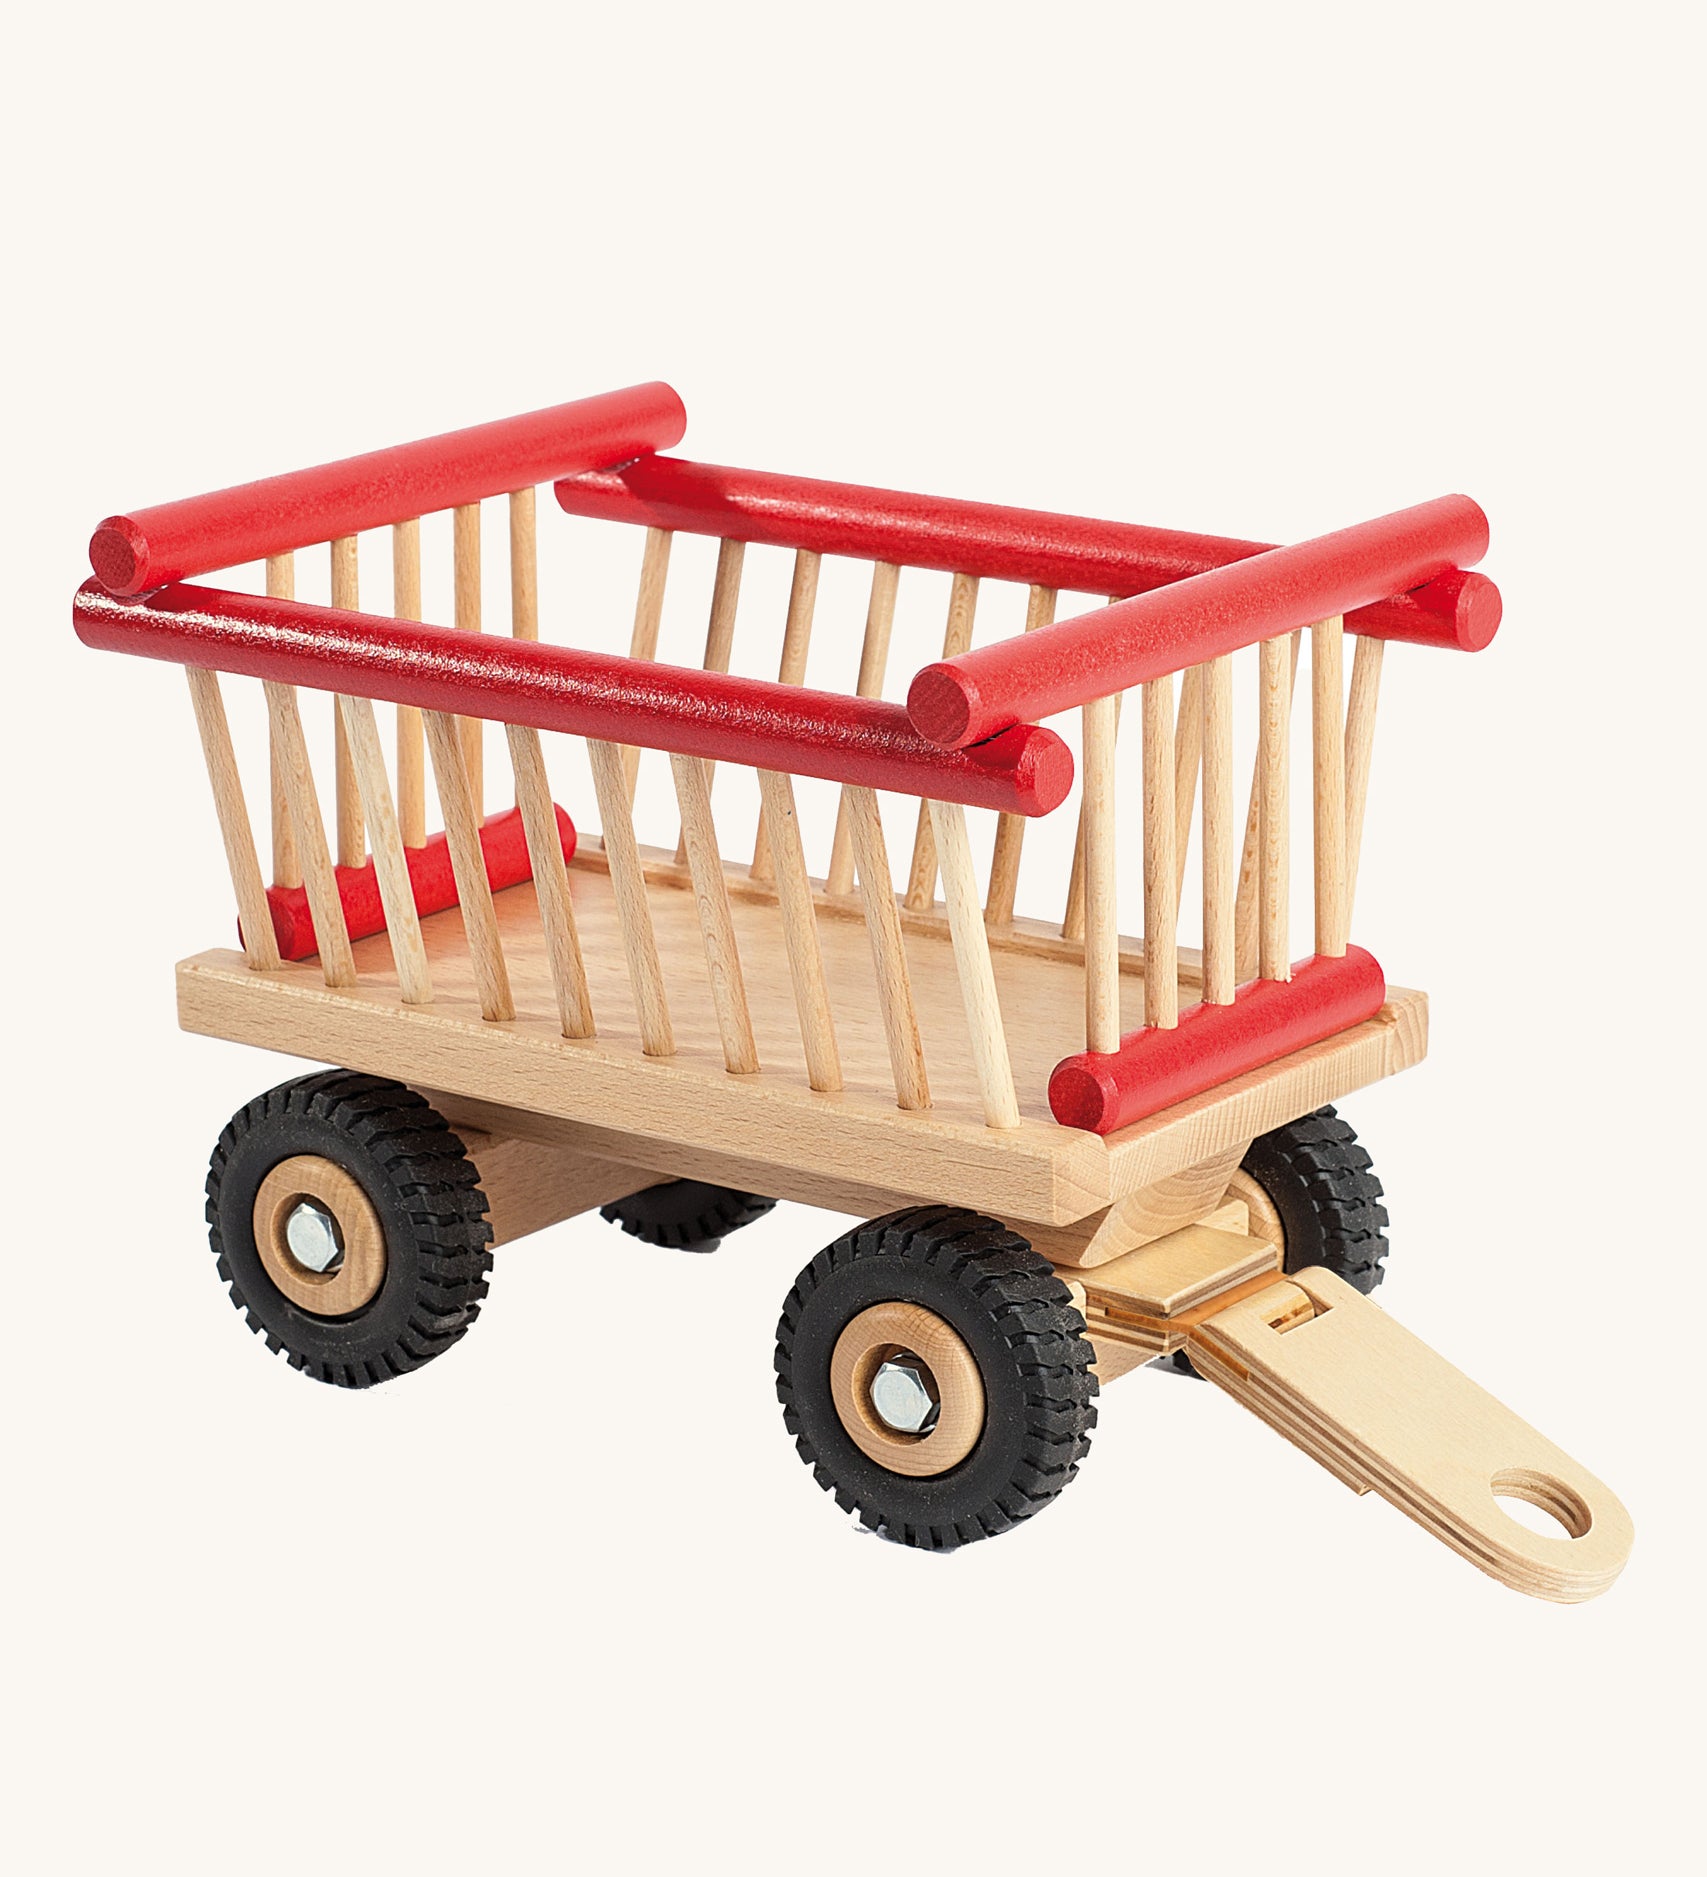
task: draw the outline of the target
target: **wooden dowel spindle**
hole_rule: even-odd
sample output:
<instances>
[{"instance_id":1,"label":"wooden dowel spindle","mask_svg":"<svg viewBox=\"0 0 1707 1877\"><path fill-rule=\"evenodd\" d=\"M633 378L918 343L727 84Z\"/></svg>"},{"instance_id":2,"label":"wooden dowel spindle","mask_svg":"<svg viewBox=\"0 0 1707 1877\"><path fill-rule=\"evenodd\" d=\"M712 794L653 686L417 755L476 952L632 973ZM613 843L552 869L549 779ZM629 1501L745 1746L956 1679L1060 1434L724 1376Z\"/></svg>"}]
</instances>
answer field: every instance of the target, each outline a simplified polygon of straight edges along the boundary
<instances>
[{"instance_id":1,"label":"wooden dowel spindle","mask_svg":"<svg viewBox=\"0 0 1707 1877\"><path fill-rule=\"evenodd\" d=\"M514 1017L514 1005L479 834L480 825L458 719L442 712L423 711L423 724L434 775L482 1016L486 1021L508 1021Z\"/></svg>"},{"instance_id":2,"label":"wooden dowel spindle","mask_svg":"<svg viewBox=\"0 0 1707 1877\"><path fill-rule=\"evenodd\" d=\"M1013 1076L963 807L931 800L929 806L942 877L945 902L986 1124L993 1129L1017 1128L1020 1118Z\"/></svg>"},{"instance_id":3,"label":"wooden dowel spindle","mask_svg":"<svg viewBox=\"0 0 1707 1877\"><path fill-rule=\"evenodd\" d=\"M1174 798L1175 814L1175 883L1176 905L1182 896L1189 855L1189 842L1202 755L1204 667L1192 666L1182 674L1176 720Z\"/></svg>"},{"instance_id":4,"label":"wooden dowel spindle","mask_svg":"<svg viewBox=\"0 0 1707 1877\"><path fill-rule=\"evenodd\" d=\"M287 685L263 681L275 771L281 777L326 985L338 989L356 983L353 955L310 763L295 690Z\"/></svg>"},{"instance_id":5,"label":"wooden dowel spindle","mask_svg":"<svg viewBox=\"0 0 1707 1877\"><path fill-rule=\"evenodd\" d=\"M927 803L921 799L905 901L908 910L929 911L934 904L938 867L931 819ZM961 655L971 647L980 582L977 575L953 574L942 655L945 659Z\"/></svg>"},{"instance_id":6,"label":"wooden dowel spindle","mask_svg":"<svg viewBox=\"0 0 1707 1877\"><path fill-rule=\"evenodd\" d=\"M421 714L414 706L398 705L396 719L397 817L404 846L420 848L425 842L425 759ZM420 524L416 518L394 524L392 538L394 598L393 613L397 619L419 621L422 615Z\"/></svg>"},{"instance_id":7,"label":"wooden dowel spindle","mask_svg":"<svg viewBox=\"0 0 1707 1877\"><path fill-rule=\"evenodd\" d=\"M716 1016L727 1071L732 1074L756 1074L759 1063L735 935L731 908L715 831L705 767L698 757L672 753L670 759L677 795Z\"/></svg>"},{"instance_id":8,"label":"wooden dowel spindle","mask_svg":"<svg viewBox=\"0 0 1707 1877\"><path fill-rule=\"evenodd\" d=\"M1320 956L1343 957L1347 949L1347 868L1343 664L1343 619L1334 617L1311 626L1315 950Z\"/></svg>"},{"instance_id":9,"label":"wooden dowel spindle","mask_svg":"<svg viewBox=\"0 0 1707 1877\"><path fill-rule=\"evenodd\" d=\"M1264 980L1289 980L1288 929L1290 853L1289 838L1289 722L1290 684L1286 638L1265 639L1259 647L1260 660L1258 779L1260 804L1258 828L1258 966Z\"/></svg>"},{"instance_id":10,"label":"wooden dowel spindle","mask_svg":"<svg viewBox=\"0 0 1707 1877\"><path fill-rule=\"evenodd\" d=\"M482 626L481 505L476 503L453 508L454 624L458 629L478 633ZM483 720L469 716L458 720L473 816L477 828L484 818ZM444 785L440 782L441 805Z\"/></svg>"},{"instance_id":11,"label":"wooden dowel spindle","mask_svg":"<svg viewBox=\"0 0 1707 1877\"><path fill-rule=\"evenodd\" d=\"M816 920L816 915L795 808L791 779L786 773L757 771L762 806L771 826L778 901L810 1086L817 1091L840 1091L843 1081Z\"/></svg>"},{"instance_id":12,"label":"wooden dowel spindle","mask_svg":"<svg viewBox=\"0 0 1707 1877\"><path fill-rule=\"evenodd\" d=\"M1147 1027L1168 1029L1178 1026L1177 911L1178 878L1175 859L1176 826L1175 805L1174 687L1171 675L1142 686L1143 740L1143 866L1145 941L1144 964L1145 1020Z\"/></svg>"},{"instance_id":13,"label":"wooden dowel spindle","mask_svg":"<svg viewBox=\"0 0 1707 1877\"><path fill-rule=\"evenodd\" d=\"M336 848L339 866L358 869L365 864L366 854L362 805L342 713L334 709ZM329 543L331 562L330 585L332 608L352 611L359 609L358 564L358 545L356 537L341 537Z\"/></svg>"},{"instance_id":14,"label":"wooden dowel spindle","mask_svg":"<svg viewBox=\"0 0 1707 1877\"><path fill-rule=\"evenodd\" d=\"M1082 941L1085 930L1085 886L1084 882L1085 816L1081 783L1081 797L1068 887L1061 927L1061 936L1071 942ZM1123 695L1117 694L1115 700L1115 734L1117 739Z\"/></svg>"},{"instance_id":15,"label":"wooden dowel spindle","mask_svg":"<svg viewBox=\"0 0 1707 1877\"><path fill-rule=\"evenodd\" d=\"M538 729L507 723L506 731L516 788L516 798L528 844L535 890L563 1035L576 1039L590 1039L595 1033L592 1006L579 941L565 862Z\"/></svg>"},{"instance_id":16,"label":"wooden dowel spindle","mask_svg":"<svg viewBox=\"0 0 1707 1877\"><path fill-rule=\"evenodd\" d=\"M1345 727L1346 813L1346 878L1345 911L1348 938L1354 903L1373 750L1375 725L1385 640L1359 635L1356 646Z\"/></svg>"},{"instance_id":17,"label":"wooden dowel spindle","mask_svg":"<svg viewBox=\"0 0 1707 1877\"><path fill-rule=\"evenodd\" d=\"M622 747L589 738L587 748L601 818L603 841L644 1054L656 1057L672 1056L675 1048L659 958L647 898L643 868L635 835Z\"/></svg>"},{"instance_id":18,"label":"wooden dowel spindle","mask_svg":"<svg viewBox=\"0 0 1707 1877\"><path fill-rule=\"evenodd\" d=\"M804 683L822 558L814 551L801 549L796 554L778 677L780 683L799 686ZM773 878L773 869L762 802L749 874L753 881L768 882Z\"/></svg>"},{"instance_id":19,"label":"wooden dowel spindle","mask_svg":"<svg viewBox=\"0 0 1707 1877\"><path fill-rule=\"evenodd\" d=\"M1115 769L1116 697L1097 699L1083 707L1083 789L1086 1023L1086 1051L1112 1054L1120 1044L1119 957L1116 888Z\"/></svg>"},{"instance_id":20,"label":"wooden dowel spindle","mask_svg":"<svg viewBox=\"0 0 1707 1877\"><path fill-rule=\"evenodd\" d=\"M292 889L303 884L282 777L270 757L270 790L271 846L274 885ZM295 555L288 552L267 558L265 565L266 593L269 598L291 600L295 597Z\"/></svg>"},{"instance_id":21,"label":"wooden dowel spindle","mask_svg":"<svg viewBox=\"0 0 1707 1877\"><path fill-rule=\"evenodd\" d=\"M673 536L669 530L647 527L631 637L630 657L650 661L656 658ZM623 746L622 766L629 799L632 804L641 752L635 746Z\"/></svg>"},{"instance_id":22,"label":"wooden dowel spindle","mask_svg":"<svg viewBox=\"0 0 1707 1877\"><path fill-rule=\"evenodd\" d=\"M730 665L744 559L745 542L724 538L720 543L702 664L704 670L727 673ZM676 856L677 866L685 865L687 858L685 832L679 837ZM708 760L704 766L708 790L715 777L715 762Z\"/></svg>"},{"instance_id":23,"label":"wooden dowel spindle","mask_svg":"<svg viewBox=\"0 0 1707 1877\"><path fill-rule=\"evenodd\" d=\"M1232 657L1219 657L1205 667L1201 692L1203 820L1202 875L1203 913L1203 999L1207 1004L1231 1004L1236 986L1234 900L1232 696Z\"/></svg>"},{"instance_id":24,"label":"wooden dowel spindle","mask_svg":"<svg viewBox=\"0 0 1707 1877\"><path fill-rule=\"evenodd\" d=\"M527 641L537 641L539 636L536 516L536 492L531 486L510 493L508 505L512 637Z\"/></svg>"},{"instance_id":25,"label":"wooden dowel spindle","mask_svg":"<svg viewBox=\"0 0 1707 1877\"><path fill-rule=\"evenodd\" d=\"M884 681L898 587L899 567L893 563L874 563L856 690L857 695L867 698L880 697ZM846 804L844 799L839 803L825 890L842 896L851 892L854 882L854 862Z\"/></svg>"},{"instance_id":26,"label":"wooden dowel spindle","mask_svg":"<svg viewBox=\"0 0 1707 1877\"><path fill-rule=\"evenodd\" d=\"M984 916L989 924L997 927L1011 924L1014 918L1021 857L1026 824L1024 816L1003 814L998 816ZM1029 590L1024 631L1029 633L1051 623L1055 617L1056 593L1052 588L1033 586Z\"/></svg>"},{"instance_id":27,"label":"wooden dowel spindle","mask_svg":"<svg viewBox=\"0 0 1707 1877\"><path fill-rule=\"evenodd\" d=\"M1261 767L1259 747L1258 762L1254 765L1240 858L1235 907L1235 963L1236 981L1243 984L1258 975L1259 947L1259 836L1261 813ZM1301 634L1290 634L1290 663L1287 698L1287 712L1289 721L1293 686L1296 680Z\"/></svg>"},{"instance_id":28,"label":"wooden dowel spindle","mask_svg":"<svg viewBox=\"0 0 1707 1877\"><path fill-rule=\"evenodd\" d=\"M276 969L281 963L263 877L239 775L217 673L209 669L187 666L185 671L238 910L244 952L251 970Z\"/></svg>"},{"instance_id":29,"label":"wooden dowel spindle","mask_svg":"<svg viewBox=\"0 0 1707 1877\"><path fill-rule=\"evenodd\" d=\"M857 874L874 965L880 1013L883 1020L898 1106L911 1111L930 1107L930 1093L903 940L876 795L868 788L850 787L845 790Z\"/></svg>"},{"instance_id":30,"label":"wooden dowel spindle","mask_svg":"<svg viewBox=\"0 0 1707 1877\"><path fill-rule=\"evenodd\" d=\"M374 867L403 1002L410 1005L431 1004L434 994L413 891L386 770L383 749L372 703L366 697L338 696L339 720L344 730L367 827L371 831Z\"/></svg>"}]
</instances>

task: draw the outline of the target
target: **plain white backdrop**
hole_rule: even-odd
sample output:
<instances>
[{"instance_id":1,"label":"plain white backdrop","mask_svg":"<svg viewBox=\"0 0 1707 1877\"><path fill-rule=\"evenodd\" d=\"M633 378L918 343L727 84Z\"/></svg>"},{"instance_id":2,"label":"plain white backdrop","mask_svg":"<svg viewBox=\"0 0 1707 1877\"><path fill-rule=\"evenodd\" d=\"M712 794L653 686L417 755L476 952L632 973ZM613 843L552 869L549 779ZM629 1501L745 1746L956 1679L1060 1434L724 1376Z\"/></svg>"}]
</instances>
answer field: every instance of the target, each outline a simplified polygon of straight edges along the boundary
<instances>
[{"instance_id":1,"label":"plain white backdrop","mask_svg":"<svg viewBox=\"0 0 1707 1877\"><path fill-rule=\"evenodd\" d=\"M1207 1871L1674 1870L1699 1762L1701 916L1698 17L1680 5L581 8L231 7L38 9L12 33L5 144L6 898L10 1329L0 1361L3 1434L0 1851L14 1871L831 1871L1184 1867ZM504 1252L476 1333L419 1377L357 1397L305 1383L243 1332L211 1270L200 1210L205 1154L230 1111L295 1065L177 1033L170 966L231 933L230 903L181 679L75 645L67 611L103 514L659 375L684 394L694 456L1284 541L1460 488L1489 510L1507 623L1478 660L1397 647L1389 658L1356 935L1435 1002L1431 1061L1344 1104L1388 1185L1393 1253L1383 1304L1609 1480L1637 1519L1635 1560L1605 1600L1565 1611L1499 1589L1374 1499L1356 1499L1212 1389L1145 1372L1111 1388L1083 1478L1033 1526L943 1561L856 1537L796 1461L771 1390L771 1336L781 1295L840 1220L784 1206L711 1259L644 1251L585 1218ZM558 545L546 565L546 635L621 648L633 566L578 587ZM898 635L891 695L934 650L935 600Z\"/></svg>"}]
</instances>

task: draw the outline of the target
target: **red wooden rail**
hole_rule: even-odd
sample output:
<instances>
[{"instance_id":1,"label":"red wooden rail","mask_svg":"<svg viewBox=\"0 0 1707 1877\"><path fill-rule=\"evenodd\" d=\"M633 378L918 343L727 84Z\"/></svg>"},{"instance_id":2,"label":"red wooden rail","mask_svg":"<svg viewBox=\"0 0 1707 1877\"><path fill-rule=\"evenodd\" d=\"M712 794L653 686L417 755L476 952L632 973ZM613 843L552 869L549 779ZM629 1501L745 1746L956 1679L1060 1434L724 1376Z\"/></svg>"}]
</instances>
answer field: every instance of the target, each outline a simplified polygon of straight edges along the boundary
<instances>
[{"instance_id":1,"label":"red wooden rail","mask_svg":"<svg viewBox=\"0 0 1707 1877\"><path fill-rule=\"evenodd\" d=\"M90 564L103 585L117 594L133 593L536 485L573 471L617 464L679 441L685 430L686 409L668 384L649 383L247 484L111 517L101 523L90 543Z\"/></svg>"},{"instance_id":2,"label":"red wooden rail","mask_svg":"<svg viewBox=\"0 0 1707 1877\"><path fill-rule=\"evenodd\" d=\"M403 622L355 612L176 583L136 599L117 597L91 579L78 590L72 611L75 630L88 646L465 716L484 718L1031 816L1046 814L1066 799L1073 778L1072 756L1052 731L1023 725L973 751L950 753L918 736L897 704L552 645Z\"/></svg>"},{"instance_id":3,"label":"red wooden rail","mask_svg":"<svg viewBox=\"0 0 1707 1877\"><path fill-rule=\"evenodd\" d=\"M1336 1034L1377 1014L1386 997L1382 968L1368 952L1352 945L1342 957L1315 956L1294 964L1290 981L1257 979L1241 987L1230 1005L1199 1004L1184 1012L1175 1028L1143 1028L1124 1035L1116 1052L1083 1052L1064 1059L1052 1073L1048 1092L1053 1116L1062 1124L1106 1135Z\"/></svg>"},{"instance_id":4,"label":"red wooden rail","mask_svg":"<svg viewBox=\"0 0 1707 1877\"><path fill-rule=\"evenodd\" d=\"M913 678L907 707L915 729L946 748L974 744L1017 722L1031 722L1331 617L1351 614L1380 595L1410 590L1482 557L1489 543L1487 518L1473 500L1454 494L1296 545L1277 548L1130 599L926 666Z\"/></svg>"},{"instance_id":5,"label":"red wooden rail","mask_svg":"<svg viewBox=\"0 0 1707 1877\"><path fill-rule=\"evenodd\" d=\"M644 456L621 471L574 474L555 485L559 504L571 514L1039 585L1072 592L1128 597L1270 551L1260 543L710 465L670 457ZM1360 634L1467 650L1481 649L1492 637L1501 617L1498 589L1484 576L1453 569L1408 592L1396 586L1347 618L1348 628Z\"/></svg>"}]
</instances>

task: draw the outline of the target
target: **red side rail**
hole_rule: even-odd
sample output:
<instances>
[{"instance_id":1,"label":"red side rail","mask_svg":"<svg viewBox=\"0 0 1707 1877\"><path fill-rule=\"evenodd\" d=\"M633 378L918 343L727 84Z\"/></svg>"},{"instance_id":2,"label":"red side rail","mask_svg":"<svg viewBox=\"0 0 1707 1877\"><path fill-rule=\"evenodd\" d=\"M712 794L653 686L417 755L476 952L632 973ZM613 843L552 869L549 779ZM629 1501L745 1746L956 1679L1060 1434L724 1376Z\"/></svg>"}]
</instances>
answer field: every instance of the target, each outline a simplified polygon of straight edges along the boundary
<instances>
[{"instance_id":1,"label":"red side rail","mask_svg":"<svg viewBox=\"0 0 1707 1877\"><path fill-rule=\"evenodd\" d=\"M581 473L557 482L558 503L571 514L1052 587L1058 590L1126 598L1270 551L1260 543L719 466L648 455L619 471ZM1499 591L1485 575L1444 570L1410 592L1397 585L1347 617L1348 628L1360 634L1467 650L1479 649L1491 639L1500 619Z\"/></svg>"},{"instance_id":2,"label":"red side rail","mask_svg":"<svg viewBox=\"0 0 1707 1877\"><path fill-rule=\"evenodd\" d=\"M78 636L92 647L457 714L519 724L1030 816L1045 815L1067 798L1073 775L1072 754L1052 731L1023 725L973 751L950 753L919 736L896 704L534 642L404 622L343 610L175 583L136 600L114 596L92 579L74 597L73 620Z\"/></svg>"},{"instance_id":3,"label":"red side rail","mask_svg":"<svg viewBox=\"0 0 1707 1877\"><path fill-rule=\"evenodd\" d=\"M944 747L959 748L979 741L1014 723L1041 719L1327 618L1353 614L1378 596L1419 587L1482 557L1488 546L1487 518L1471 499L1454 494L1293 546L1280 547L1098 610L922 668L911 683L907 710L916 729Z\"/></svg>"},{"instance_id":4,"label":"red side rail","mask_svg":"<svg viewBox=\"0 0 1707 1877\"><path fill-rule=\"evenodd\" d=\"M203 495L114 516L101 523L89 545L92 570L110 591L125 595L525 488L578 470L619 464L681 440L687 420L681 400L667 384L649 383Z\"/></svg>"}]
</instances>

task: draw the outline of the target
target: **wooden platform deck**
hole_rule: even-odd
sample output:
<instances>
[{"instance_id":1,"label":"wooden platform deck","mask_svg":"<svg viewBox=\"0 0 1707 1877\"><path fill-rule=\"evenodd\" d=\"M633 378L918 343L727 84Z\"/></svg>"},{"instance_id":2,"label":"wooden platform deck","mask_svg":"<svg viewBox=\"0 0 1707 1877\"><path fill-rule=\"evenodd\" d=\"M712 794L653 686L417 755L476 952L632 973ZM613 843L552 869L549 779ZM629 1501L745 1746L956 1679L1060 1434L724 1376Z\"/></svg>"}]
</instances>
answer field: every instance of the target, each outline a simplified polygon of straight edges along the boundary
<instances>
[{"instance_id":1,"label":"wooden platform deck","mask_svg":"<svg viewBox=\"0 0 1707 1877\"><path fill-rule=\"evenodd\" d=\"M855 901L823 904L819 924L846 1085L838 1094L809 1089L778 915L768 894L736 894L733 912L761 1065L758 1075L732 1076L724 1069L692 894L657 866L649 895L677 1049L669 1058L642 1055L607 871L596 848L577 856L569 875L598 1034L583 1042L560 1035L532 885L500 892L495 903L518 1014L505 1024L481 1021L459 912L443 912L423 922L436 1000L428 1007L403 1006L384 935L356 943L357 988L328 991L315 960L254 973L237 950L208 951L178 966L180 1020L186 1029L398 1078L457 1098L460 1111L492 1128L547 1142L574 1141L587 1151L659 1173L706 1178L867 1216L921 1198L978 1207L1009 1220L1064 1225L1423 1057L1427 1000L1395 989L1372 1021L1104 1140L1056 1125L1047 1111L1048 1074L1083 1038L1084 971L1064 946L1024 932L995 948L995 970L1022 1113L1019 1129L996 1132L984 1124L951 945L939 920L910 919L905 942L934 1103L926 1113L896 1107L867 938ZM1122 977L1124 1027L1142 1021L1142 971L1134 964Z\"/></svg>"}]
</instances>

